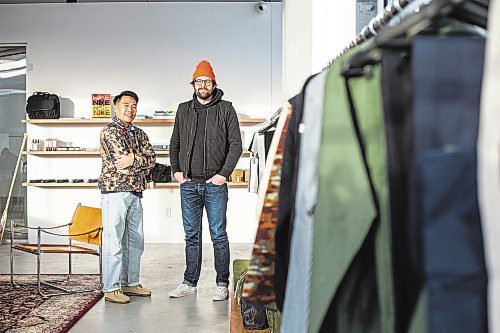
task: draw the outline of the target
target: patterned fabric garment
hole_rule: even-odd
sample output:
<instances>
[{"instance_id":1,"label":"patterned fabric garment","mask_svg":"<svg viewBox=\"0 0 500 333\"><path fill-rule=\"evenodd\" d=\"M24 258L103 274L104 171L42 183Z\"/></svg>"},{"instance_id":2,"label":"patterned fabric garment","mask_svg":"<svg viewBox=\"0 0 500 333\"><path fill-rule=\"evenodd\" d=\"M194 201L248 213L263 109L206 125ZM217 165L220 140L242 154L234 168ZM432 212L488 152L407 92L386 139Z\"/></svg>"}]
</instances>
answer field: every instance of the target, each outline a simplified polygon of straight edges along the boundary
<instances>
[{"instance_id":1,"label":"patterned fabric garment","mask_svg":"<svg viewBox=\"0 0 500 333\"><path fill-rule=\"evenodd\" d=\"M275 244L274 240L277 218L277 211L279 196L279 190L281 183L281 169L283 158L283 151L286 134L291 115L290 105L287 109L282 111L268 156L273 162L270 172L266 171L262 184L267 184L266 188L262 190L261 194L264 193L262 207L259 219L259 224L252 253L251 260L245 280L243 288L242 298L248 302L257 302L270 309L277 309L273 282L274 278Z\"/></svg>"},{"instance_id":2,"label":"patterned fabric garment","mask_svg":"<svg viewBox=\"0 0 500 333\"><path fill-rule=\"evenodd\" d=\"M146 181L145 177L154 165L156 158L154 151L145 132L133 125L127 126L122 122L118 118L114 117L112 122L105 126L101 132L100 139L100 151L102 159L102 163L101 174L98 181L99 189L102 191L117 192L144 191L146 187ZM134 161L132 165L122 170L118 170L115 166L115 163L120 156L129 154L134 152Z\"/></svg>"}]
</instances>

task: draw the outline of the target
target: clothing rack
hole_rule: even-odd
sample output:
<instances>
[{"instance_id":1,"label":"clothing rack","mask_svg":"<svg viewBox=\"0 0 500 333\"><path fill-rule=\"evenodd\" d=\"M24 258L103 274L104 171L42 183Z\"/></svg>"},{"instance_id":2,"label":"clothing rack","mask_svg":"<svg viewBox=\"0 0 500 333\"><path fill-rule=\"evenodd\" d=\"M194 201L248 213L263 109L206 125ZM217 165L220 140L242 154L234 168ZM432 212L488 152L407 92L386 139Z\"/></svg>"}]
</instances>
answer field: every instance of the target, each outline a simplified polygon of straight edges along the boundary
<instances>
[{"instance_id":1,"label":"clothing rack","mask_svg":"<svg viewBox=\"0 0 500 333\"><path fill-rule=\"evenodd\" d=\"M360 32L326 67L327 69L337 59L352 48L376 36L380 30L386 26L393 18L402 13L404 8L408 7L411 3L418 3L419 8L436 3L430 11L435 12L429 15L436 15L436 12L447 12L450 16L465 22L476 25L486 30L487 16L489 4L489 0L444 0L440 1L432 0L425 1L407 0L395 0L394 2L386 6L383 13L373 18Z\"/></svg>"},{"instance_id":2,"label":"clothing rack","mask_svg":"<svg viewBox=\"0 0 500 333\"><path fill-rule=\"evenodd\" d=\"M420 7L418 13L414 13L403 20L396 25L379 33L374 42L375 46L380 46L385 44L398 37L405 36L409 37L409 31L411 30L410 34L414 34L425 29L432 24L431 22L441 17L447 17L455 19L468 24L471 24L483 29L487 29L487 17L489 4L489 0L433 0L424 6ZM418 29L413 28L418 25Z\"/></svg>"},{"instance_id":3,"label":"clothing rack","mask_svg":"<svg viewBox=\"0 0 500 333\"><path fill-rule=\"evenodd\" d=\"M281 112L282 108L279 108L270 119L269 122L269 124L263 128L262 128L259 130L258 131L259 134L261 134L276 126L277 122L278 122L279 116Z\"/></svg>"},{"instance_id":4,"label":"clothing rack","mask_svg":"<svg viewBox=\"0 0 500 333\"><path fill-rule=\"evenodd\" d=\"M379 31L393 18L403 11L403 9L415 0L395 0L394 2L386 6L383 13L371 19L369 23L364 27L363 27L358 35L331 61L329 63L326 67L330 67L331 64L342 55L346 53L350 49L377 35L378 31Z\"/></svg>"},{"instance_id":5,"label":"clothing rack","mask_svg":"<svg viewBox=\"0 0 500 333\"><path fill-rule=\"evenodd\" d=\"M489 0L462 0L457 3L454 8L450 14L453 17L467 23L471 24L476 25L484 29L488 28L487 27L487 21L489 5Z\"/></svg>"},{"instance_id":6,"label":"clothing rack","mask_svg":"<svg viewBox=\"0 0 500 333\"><path fill-rule=\"evenodd\" d=\"M277 119L272 121L268 124L268 125L263 128L259 129L258 132L260 134L262 134L275 127L277 123Z\"/></svg>"}]
</instances>

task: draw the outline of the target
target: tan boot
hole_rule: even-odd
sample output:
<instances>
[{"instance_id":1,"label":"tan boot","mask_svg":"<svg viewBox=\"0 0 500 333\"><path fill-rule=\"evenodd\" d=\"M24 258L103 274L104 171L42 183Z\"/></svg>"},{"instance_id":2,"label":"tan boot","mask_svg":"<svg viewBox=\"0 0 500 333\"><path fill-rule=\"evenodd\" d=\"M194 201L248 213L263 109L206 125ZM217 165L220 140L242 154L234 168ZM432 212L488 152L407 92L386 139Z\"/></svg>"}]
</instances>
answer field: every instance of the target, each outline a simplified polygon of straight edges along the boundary
<instances>
[{"instance_id":1,"label":"tan boot","mask_svg":"<svg viewBox=\"0 0 500 333\"><path fill-rule=\"evenodd\" d=\"M130 298L127 296L123 294L122 290L118 289L110 292L104 292L105 300L108 301L120 304L125 304L130 302Z\"/></svg>"},{"instance_id":2,"label":"tan boot","mask_svg":"<svg viewBox=\"0 0 500 333\"><path fill-rule=\"evenodd\" d=\"M147 289L143 288L141 284L134 286L124 286L123 285L122 290L124 294L132 296L149 297L151 296L151 291Z\"/></svg>"}]
</instances>

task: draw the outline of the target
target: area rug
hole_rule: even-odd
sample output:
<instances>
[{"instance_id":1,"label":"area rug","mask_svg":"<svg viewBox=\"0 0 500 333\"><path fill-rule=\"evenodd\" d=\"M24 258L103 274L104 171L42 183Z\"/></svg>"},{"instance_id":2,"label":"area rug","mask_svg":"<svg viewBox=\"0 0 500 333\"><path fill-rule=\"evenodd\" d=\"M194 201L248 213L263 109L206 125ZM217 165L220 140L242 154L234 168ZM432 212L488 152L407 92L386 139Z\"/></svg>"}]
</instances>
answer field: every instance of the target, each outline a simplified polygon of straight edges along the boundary
<instances>
[{"instance_id":1,"label":"area rug","mask_svg":"<svg viewBox=\"0 0 500 333\"><path fill-rule=\"evenodd\" d=\"M14 287L10 282L10 275L0 275L0 333L27 333L31 332L44 333L57 333L66 332L91 308L103 297L102 292L55 296L45 299L39 295L35 286ZM71 289L71 287L76 286L83 289L91 289L99 285L99 275L73 275L70 281L61 284L62 287ZM21 282L36 281L36 275L15 275L15 281ZM56 278L60 278L63 276L53 275L43 277Z\"/></svg>"}]
</instances>

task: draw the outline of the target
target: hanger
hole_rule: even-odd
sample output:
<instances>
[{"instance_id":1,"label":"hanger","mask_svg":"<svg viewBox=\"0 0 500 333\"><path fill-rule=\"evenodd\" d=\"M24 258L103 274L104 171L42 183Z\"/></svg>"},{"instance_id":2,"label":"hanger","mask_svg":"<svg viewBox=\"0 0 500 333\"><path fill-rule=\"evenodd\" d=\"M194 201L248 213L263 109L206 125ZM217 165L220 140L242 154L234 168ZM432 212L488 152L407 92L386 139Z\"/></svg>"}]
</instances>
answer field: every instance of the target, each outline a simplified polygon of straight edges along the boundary
<instances>
[{"instance_id":1,"label":"hanger","mask_svg":"<svg viewBox=\"0 0 500 333\"><path fill-rule=\"evenodd\" d=\"M434 0L420 8L418 12L412 14L407 17L397 25L381 31L375 39L372 48L379 47L386 45L390 45L392 41L398 38L407 38L417 34L429 27L440 18L447 17L454 18L466 23L470 23L486 29L488 6L489 0Z\"/></svg>"},{"instance_id":2,"label":"hanger","mask_svg":"<svg viewBox=\"0 0 500 333\"><path fill-rule=\"evenodd\" d=\"M373 65L380 61L380 48L406 48L409 44L410 37L419 33L429 27L440 18L447 17L454 18L466 23L470 23L486 29L488 6L490 0L434 0L429 3L421 7L418 12L413 13L407 17L397 25L383 30L375 38L372 45L367 49L354 55L345 61L342 68L342 75L347 78L362 76L364 71L364 67L368 65Z\"/></svg>"},{"instance_id":3,"label":"hanger","mask_svg":"<svg viewBox=\"0 0 500 333\"><path fill-rule=\"evenodd\" d=\"M333 62L350 49L374 37L374 42L370 49L381 47L400 47L405 46L405 42L397 39L401 37L410 37L422 31L428 27L439 18L448 17L486 29L487 23L489 0L433 0L419 8L418 12L411 14L396 26L385 28L387 23L402 12L404 8L413 2L413 0L396 0L391 4L387 5L383 13L372 19L350 43L325 67L328 68Z\"/></svg>"},{"instance_id":4,"label":"hanger","mask_svg":"<svg viewBox=\"0 0 500 333\"><path fill-rule=\"evenodd\" d=\"M395 0L395 1L387 5L382 13L378 15L369 22L366 26L362 28L360 32L341 52L336 55L334 59L330 61L324 69L329 67L334 61L344 54L349 50L354 47L361 44L377 35L378 31L385 27L387 23L402 12L402 10L415 0Z\"/></svg>"},{"instance_id":5,"label":"hanger","mask_svg":"<svg viewBox=\"0 0 500 333\"><path fill-rule=\"evenodd\" d=\"M262 134L266 132L275 127L278 121L279 117L278 117L267 125L267 126L263 128L258 131L259 134Z\"/></svg>"},{"instance_id":6,"label":"hanger","mask_svg":"<svg viewBox=\"0 0 500 333\"><path fill-rule=\"evenodd\" d=\"M279 119L279 118L282 108L279 108L270 119L270 123L265 127L259 130L258 133L261 134L262 134L272 128L275 127Z\"/></svg>"},{"instance_id":7,"label":"hanger","mask_svg":"<svg viewBox=\"0 0 500 333\"><path fill-rule=\"evenodd\" d=\"M487 20L488 16L489 0L471 0L467 1L463 1L455 7L451 14L451 16L461 21L475 25L485 29L487 28Z\"/></svg>"}]
</instances>

